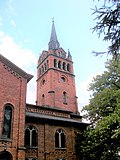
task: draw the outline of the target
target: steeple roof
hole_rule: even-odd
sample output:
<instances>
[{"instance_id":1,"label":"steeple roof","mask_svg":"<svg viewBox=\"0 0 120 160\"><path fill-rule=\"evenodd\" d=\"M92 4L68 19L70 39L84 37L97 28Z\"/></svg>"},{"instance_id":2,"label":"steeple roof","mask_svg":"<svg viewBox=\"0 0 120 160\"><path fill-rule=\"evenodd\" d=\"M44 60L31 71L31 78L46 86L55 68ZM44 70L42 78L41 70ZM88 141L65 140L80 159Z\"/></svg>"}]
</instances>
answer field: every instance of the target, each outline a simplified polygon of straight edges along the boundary
<instances>
[{"instance_id":1,"label":"steeple roof","mask_svg":"<svg viewBox=\"0 0 120 160\"><path fill-rule=\"evenodd\" d=\"M50 40L48 44L48 48L51 49L58 49L60 45L57 39L57 36L54 23L54 19L52 22L52 27Z\"/></svg>"}]
</instances>

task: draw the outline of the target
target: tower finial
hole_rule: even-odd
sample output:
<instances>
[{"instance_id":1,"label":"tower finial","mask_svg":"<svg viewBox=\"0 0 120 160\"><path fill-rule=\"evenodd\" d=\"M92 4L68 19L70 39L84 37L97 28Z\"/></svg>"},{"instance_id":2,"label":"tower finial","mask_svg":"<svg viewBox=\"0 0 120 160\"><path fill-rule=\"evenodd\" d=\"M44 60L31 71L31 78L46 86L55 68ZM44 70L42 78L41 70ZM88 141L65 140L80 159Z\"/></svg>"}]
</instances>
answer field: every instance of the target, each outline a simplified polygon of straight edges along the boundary
<instances>
[{"instance_id":1,"label":"tower finial","mask_svg":"<svg viewBox=\"0 0 120 160\"><path fill-rule=\"evenodd\" d=\"M54 18L53 16L52 21L54 24Z\"/></svg>"},{"instance_id":2,"label":"tower finial","mask_svg":"<svg viewBox=\"0 0 120 160\"><path fill-rule=\"evenodd\" d=\"M68 50L68 59L71 59L72 61L72 57L69 49Z\"/></svg>"}]
</instances>

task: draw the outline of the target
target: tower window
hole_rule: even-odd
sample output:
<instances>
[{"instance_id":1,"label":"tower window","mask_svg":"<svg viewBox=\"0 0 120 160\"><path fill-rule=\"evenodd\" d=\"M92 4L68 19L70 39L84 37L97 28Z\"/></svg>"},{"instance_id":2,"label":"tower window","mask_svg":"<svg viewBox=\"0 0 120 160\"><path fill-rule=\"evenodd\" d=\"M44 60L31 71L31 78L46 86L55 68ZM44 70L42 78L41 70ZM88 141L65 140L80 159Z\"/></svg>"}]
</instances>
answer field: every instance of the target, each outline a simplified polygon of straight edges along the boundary
<instances>
[{"instance_id":1,"label":"tower window","mask_svg":"<svg viewBox=\"0 0 120 160\"><path fill-rule=\"evenodd\" d=\"M66 64L67 63L63 62L63 70L66 70Z\"/></svg>"},{"instance_id":2,"label":"tower window","mask_svg":"<svg viewBox=\"0 0 120 160\"><path fill-rule=\"evenodd\" d=\"M49 68L49 61L47 59L47 68Z\"/></svg>"},{"instance_id":3,"label":"tower window","mask_svg":"<svg viewBox=\"0 0 120 160\"><path fill-rule=\"evenodd\" d=\"M9 104L8 104L5 106L4 113L3 127L2 132L2 138L5 139L10 139L11 137L12 123L12 106Z\"/></svg>"},{"instance_id":4,"label":"tower window","mask_svg":"<svg viewBox=\"0 0 120 160\"><path fill-rule=\"evenodd\" d=\"M70 71L70 64L67 64L67 71L71 72Z\"/></svg>"},{"instance_id":5,"label":"tower window","mask_svg":"<svg viewBox=\"0 0 120 160\"><path fill-rule=\"evenodd\" d=\"M66 104L67 104L67 93L65 92L63 92L63 103Z\"/></svg>"},{"instance_id":6,"label":"tower window","mask_svg":"<svg viewBox=\"0 0 120 160\"><path fill-rule=\"evenodd\" d=\"M42 73L44 73L44 67L42 65Z\"/></svg>"},{"instance_id":7,"label":"tower window","mask_svg":"<svg viewBox=\"0 0 120 160\"><path fill-rule=\"evenodd\" d=\"M58 60L54 59L54 67L57 68L57 61Z\"/></svg>"},{"instance_id":8,"label":"tower window","mask_svg":"<svg viewBox=\"0 0 120 160\"><path fill-rule=\"evenodd\" d=\"M63 130L62 129L58 129L55 134L55 147L58 148L65 148L65 134Z\"/></svg>"},{"instance_id":9,"label":"tower window","mask_svg":"<svg viewBox=\"0 0 120 160\"><path fill-rule=\"evenodd\" d=\"M45 103L45 97L43 93L42 98L42 105L46 104Z\"/></svg>"},{"instance_id":10,"label":"tower window","mask_svg":"<svg viewBox=\"0 0 120 160\"><path fill-rule=\"evenodd\" d=\"M45 83L45 80L43 78L42 85L46 84Z\"/></svg>"},{"instance_id":11,"label":"tower window","mask_svg":"<svg viewBox=\"0 0 120 160\"><path fill-rule=\"evenodd\" d=\"M45 70L47 70L47 66L45 62L44 66Z\"/></svg>"},{"instance_id":12,"label":"tower window","mask_svg":"<svg viewBox=\"0 0 120 160\"><path fill-rule=\"evenodd\" d=\"M41 74L41 67L39 70L40 76Z\"/></svg>"},{"instance_id":13,"label":"tower window","mask_svg":"<svg viewBox=\"0 0 120 160\"><path fill-rule=\"evenodd\" d=\"M61 69L61 61L59 61L58 64L58 68Z\"/></svg>"},{"instance_id":14,"label":"tower window","mask_svg":"<svg viewBox=\"0 0 120 160\"><path fill-rule=\"evenodd\" d=\"M65 82L65 77L61 77L61 81L64 82Z\"/></svg>"},{"instance_id":15,"label":"tower window","mask_svg":"<svg viewBox=\"0 0 120 160\"><path fill-rule=\"evenodd\" d=\"M25 146L34 147L38 146L37 145L37 131L35 127L33 126L28 126L25 130Z\"/></svg>"}]
</instances>

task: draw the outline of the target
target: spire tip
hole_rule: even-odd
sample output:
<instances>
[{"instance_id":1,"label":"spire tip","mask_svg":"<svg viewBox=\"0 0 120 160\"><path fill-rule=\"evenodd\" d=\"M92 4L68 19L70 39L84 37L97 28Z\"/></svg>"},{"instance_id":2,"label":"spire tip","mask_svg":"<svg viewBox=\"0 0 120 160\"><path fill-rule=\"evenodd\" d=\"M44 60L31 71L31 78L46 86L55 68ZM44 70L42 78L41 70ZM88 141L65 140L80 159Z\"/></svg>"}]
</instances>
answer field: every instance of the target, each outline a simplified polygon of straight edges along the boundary
<instances>
[{"instance_id":1,"label":"spire tip","mask_svg":"<svg viewBox=\"0 0 120 160\"><path fill-rule=\"evenodd\" d=\"M54 18L53 16L52 21L54 24Z\"/></svg>"}]
</instances>

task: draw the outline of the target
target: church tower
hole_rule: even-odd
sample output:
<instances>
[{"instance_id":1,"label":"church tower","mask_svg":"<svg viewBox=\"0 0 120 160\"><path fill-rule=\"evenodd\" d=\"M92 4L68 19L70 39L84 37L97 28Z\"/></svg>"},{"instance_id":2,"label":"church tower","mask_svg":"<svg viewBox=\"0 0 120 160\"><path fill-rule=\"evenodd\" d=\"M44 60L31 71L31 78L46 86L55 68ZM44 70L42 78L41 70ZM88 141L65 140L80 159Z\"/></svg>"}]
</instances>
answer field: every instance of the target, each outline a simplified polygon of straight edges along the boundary
<instances>
[{"instance_id":1,"label":"church tower","mask_svg":"<svg viewBox=\"0 0 120 160\"><path fill-rule=\"evenodd\" d=\"M38 61L37 72L37 97L36 104L42 106L50 107L51 108L55 108L63 110L70 111L76 113L78 113L78 108L76 92L75 80L75 76L73 70L73 66L72 57L69 50L68 49L68 53L65 52L63 48L61 48L57 38L54 21L52 21L52 28L51 33L50 40L48 44L48 51L43 50L41 55L40 56Z\"/></svg>"}]
</instances>

